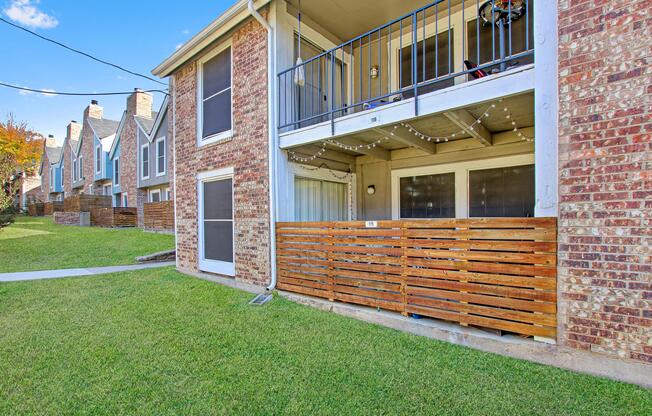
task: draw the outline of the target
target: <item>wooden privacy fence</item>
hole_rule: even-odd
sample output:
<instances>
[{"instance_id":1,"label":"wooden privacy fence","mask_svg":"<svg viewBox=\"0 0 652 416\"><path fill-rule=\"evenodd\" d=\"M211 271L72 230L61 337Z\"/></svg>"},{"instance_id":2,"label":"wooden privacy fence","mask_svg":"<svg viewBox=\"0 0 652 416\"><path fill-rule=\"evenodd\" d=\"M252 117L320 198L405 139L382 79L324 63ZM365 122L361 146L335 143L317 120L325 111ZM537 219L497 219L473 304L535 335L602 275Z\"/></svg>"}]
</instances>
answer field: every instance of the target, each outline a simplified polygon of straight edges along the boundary
<instances>
[{"instance_id":1,"label":"wooden privacy fence","mask_svg":"<svg viewBox=\"0 0 652 416\"><path fill-rule=\"evenodd\" d=\"M112 208L112 200L111 196L99 195L86 195L82 194L68 197L64 201L64 212L90 212L94 209L99 208Z\"/></svg>"},{"instance_id":2,"label":"wooden privacy fence","mask_svg":"<svg viewBox=\"0 0 652 416\"><path fill-rule=\"evenodd\" d=\"M43 216L45 211L44 207L44 203L32 203L28 205L28 212L29 216Z\"/></svg>"},{"instance_id":3,"label":"wooden privacy fence","mask_svg":"<svg viewBox=\"0 0 652 416\"><path fill-rule=\"evenodd\" d=\"M483 218L474 219L413 220L366 222L286 222L277 224L278 289L408 314L414 314L525 335L552 338L556 337L556 218Z\"/></svg>"},{"instance_id":4,"label":"wooden privacy fence","mask_svg":"<svg viewBox=\"0 0 652 416\"><path fill-rule=\"evenodd\" d=\"M128 207L116 207L114 208L93 208L91 211L91 225L103 227L137 227L137 209Z\"/></svg>"},{"instance_id":5,"label":"wooden privacy fence","mask_svg":"<svg viewBox=\"0 0 652 416\"><path fill-rule=\"evenodd\" d=\"M166 201L147 203L144 204L143 213L143 225L145 229L166 230L174 230L174 208L173 201Z\"/></svg>"},{"instance_id":6,"label":"wooden privacy fence","mask_svg":"<svg viewBox=\"0 0 652 416\"><path fill-rule=\"evenodd\" d=\"M53 215L54 212L59 212L63 211L63 206L64 202L62 201L52 201L44 203L44 215Z\"/></svg>"}]
</instances>

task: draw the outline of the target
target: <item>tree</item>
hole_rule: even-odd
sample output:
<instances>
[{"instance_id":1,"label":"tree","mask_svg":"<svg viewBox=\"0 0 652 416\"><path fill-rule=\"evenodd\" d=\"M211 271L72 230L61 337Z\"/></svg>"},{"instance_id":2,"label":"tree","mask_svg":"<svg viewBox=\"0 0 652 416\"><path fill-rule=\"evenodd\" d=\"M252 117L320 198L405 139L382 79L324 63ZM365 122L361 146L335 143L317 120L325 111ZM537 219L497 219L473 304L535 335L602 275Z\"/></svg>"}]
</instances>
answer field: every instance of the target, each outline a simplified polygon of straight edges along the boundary
<instances>
[{"instance_id":1,"label":"tree","mask_svg":"<svg viewBox=\"0 0 652 416\"><path fill-rule=\"evenodd\" d=\"M36 133L29 129L26 123L22 122L19 123L15 121L12 115L9 115L6 122L0 122L0 182L2 185L2 192L0 192L0 212L7 208L12 202L14 191L12 187L14 180L17 176L32 173L37 169L40 164L41 156L43 145L43 139Z\"/></svg>"}]
</instances>

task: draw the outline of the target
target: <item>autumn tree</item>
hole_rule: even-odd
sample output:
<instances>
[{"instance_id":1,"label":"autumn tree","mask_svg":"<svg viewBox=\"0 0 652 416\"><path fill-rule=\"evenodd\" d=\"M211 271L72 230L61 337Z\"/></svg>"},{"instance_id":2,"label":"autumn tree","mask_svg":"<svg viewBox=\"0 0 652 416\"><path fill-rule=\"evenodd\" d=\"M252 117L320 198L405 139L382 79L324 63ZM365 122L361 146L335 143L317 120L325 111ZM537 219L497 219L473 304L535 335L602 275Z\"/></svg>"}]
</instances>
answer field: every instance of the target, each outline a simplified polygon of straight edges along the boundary
<instances>
[{"instance_id":1,"label":"autumn tree","mask_svg":"<svg viewBox=\"0 0 652 416\"><path fill-rule=\"evenodd\" d=\"M4 123L0 121L0 182L2 186L0 194L0 213L11 204L13 197L12 185L15 178L19 175L23 175L30 174L37 170L40 163L43 143L43 139L34 132L29 129L26 123L22 122L16 122L11 114Z\"/></svg>"}]
</instances>

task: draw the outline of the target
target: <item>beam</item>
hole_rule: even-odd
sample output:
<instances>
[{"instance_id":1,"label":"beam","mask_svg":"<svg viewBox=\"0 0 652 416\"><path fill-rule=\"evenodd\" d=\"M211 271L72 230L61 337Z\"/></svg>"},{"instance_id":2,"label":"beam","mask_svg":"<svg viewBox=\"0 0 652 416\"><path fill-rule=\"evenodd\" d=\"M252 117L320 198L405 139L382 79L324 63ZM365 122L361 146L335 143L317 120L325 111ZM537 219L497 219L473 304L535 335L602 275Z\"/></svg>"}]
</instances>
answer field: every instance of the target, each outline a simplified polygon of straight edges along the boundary
<instances>
[{"instance_id":1,"label":"beam","mask_svg":"<svg viewBox=\"0 0 652 416\"><path fill-rule=\"evenodd\" d=\"M398 141L411 147L417 148L427 153L432 154L436 154L436 144L419 138L413 134L409 132L409 130L401 125L397 125L396 128L391 127L387 128L378 128L373 130L380 134L385 135L389 135L390 138Z\"/></svg>"},{"instance_id":2,"label":"beam","mask_svg":"<svg viewBox=\"0 0 652 416\"><path fill-rule=\"evenodd\" d=\"M356 157L336 150L331 150L327 148L321 155L321 159L327 159L339 162L344 164L355 165L356 161ZM321 146L313 145L308 145L297 148L291 150L298 152L309 154L317 154L321 150Z\"/></svg>"},{"instance_id":3,"label":"beam","mask_svg":"<svg viewBox=\"0 0 652 416\"><path fill-rule=\"evenodd\" d=\"M518 134L512 130L506 131L492 134L492 144L497 145L512 143L522 141ZM535 131L534 127L523 127L518 130L525 136L530 138L534 137Z\"/></svg>"},{"instance_id":4,"label":"beam","mask_svg":"<svg viewBox=\"0 0 652 416\"><path fill-rule=\"evenodd\" d=\"M456 125L485 146L492 146L492 138L491 134L481 123L477 123L477 119L470 113L466 110L462 109L458 110L444 112L445 116Z\"/></svg>"},{"instance_id":5,"label":"beam","mask_svg":"<svg viewBox=\"0 0 652 416\"><path fill-rule=\"evenodd\" d=\"M369 149L362 147L351 151L353 151L376 158L376 159L388 161L392 158L389 151L377 145ZM367 145L368 143L356 140L350 140L346 143L342 143L348 146L352 146ZM335 145L331 144L327 141L330 146L338 147Z\"/></svg>"}]
</instances>

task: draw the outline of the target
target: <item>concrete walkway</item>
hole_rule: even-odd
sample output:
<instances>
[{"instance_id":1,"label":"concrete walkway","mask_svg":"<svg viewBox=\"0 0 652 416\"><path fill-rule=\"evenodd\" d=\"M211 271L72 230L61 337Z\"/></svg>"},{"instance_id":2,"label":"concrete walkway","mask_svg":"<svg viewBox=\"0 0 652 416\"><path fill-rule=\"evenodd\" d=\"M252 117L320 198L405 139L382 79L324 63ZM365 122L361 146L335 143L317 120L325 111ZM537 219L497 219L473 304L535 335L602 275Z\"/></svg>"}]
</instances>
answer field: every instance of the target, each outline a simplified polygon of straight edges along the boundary
<instances>
[{"instance_id":1,"label":"concrete walkway","mask_svg":"<svg viewBox=\"0 0 652 416\"><path fill-rule=\"evenodd\" d=\"M83 276L94 275L98 275L110 273L156 268L175 265L174 261L168 262L161 262L144 264L117 266L98 267L86 268L64 269L35 271L10 273L0 273L0 282L6 282L30 280L36 280L58 278Z\"/></svg>"}]
</instances>

